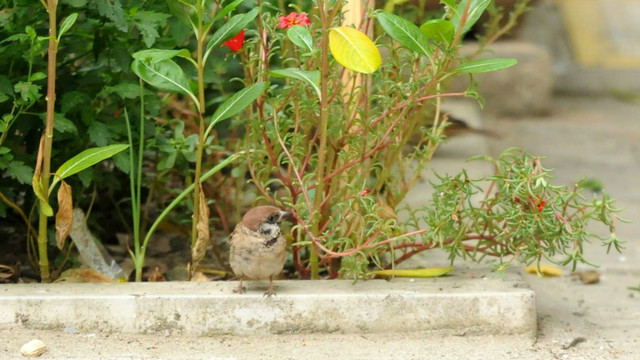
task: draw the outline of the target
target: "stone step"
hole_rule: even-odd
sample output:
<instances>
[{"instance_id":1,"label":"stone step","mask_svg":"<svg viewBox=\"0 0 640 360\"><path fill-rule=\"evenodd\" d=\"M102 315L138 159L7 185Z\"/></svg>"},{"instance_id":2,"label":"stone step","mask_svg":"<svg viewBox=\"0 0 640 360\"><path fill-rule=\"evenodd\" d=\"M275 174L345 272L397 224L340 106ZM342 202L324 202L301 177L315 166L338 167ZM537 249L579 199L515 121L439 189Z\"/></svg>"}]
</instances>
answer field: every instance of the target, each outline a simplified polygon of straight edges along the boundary
<instances>
[{"instance_id":1,"label":"stone step","mask_svg":"<svg viewBox=\"0 0 640 360\"><path fill-rule=\"evenodd\" d=\"M84 284L20 284L0 286L0 327L25 327L33 329L61 329L70 328L85 331L107 333L124 333L206 335L286 334L291 333L373 333L415 331L454 334L511 335L536 334L536 314L534 293L517 274L507 274L505 279L492 275L484 276L475 271L454 271L452 276L428 279L407 279L359 281L355 284L350 280L288 281L276 281L278 295L270 298L262 297L268 283L247 282L248 292L242 295L231 292L238 282L176 282L154 283Z\"/></svg>"}]
</instances>

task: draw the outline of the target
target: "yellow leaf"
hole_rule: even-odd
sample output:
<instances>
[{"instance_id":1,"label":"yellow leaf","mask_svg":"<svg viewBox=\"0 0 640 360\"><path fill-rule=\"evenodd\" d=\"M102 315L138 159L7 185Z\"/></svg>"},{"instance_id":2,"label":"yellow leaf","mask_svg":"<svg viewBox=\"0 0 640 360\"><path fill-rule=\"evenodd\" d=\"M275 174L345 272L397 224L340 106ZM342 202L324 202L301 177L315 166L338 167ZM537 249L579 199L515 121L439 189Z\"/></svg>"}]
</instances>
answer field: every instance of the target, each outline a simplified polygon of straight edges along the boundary
<instances>
[{"instance_id":1,"label":"yellow leaf","mask_svg":"<svg viewBox=\"0 0 640 360\"><path fill-rule=\"evenodd\" d=\"M453 270L452 266L445 268L435 268L413 269L406 269L384 270L377 270L371 272L374 274L383 277L405 277L424 278L439 277L447 274Z\"/></svg>"},{"instance_id":2,"label":"yellow leaf","mask_svg":"<svg viewBox=\"0 0 640 360\"><path fill-rule=\"evenodd\" d=\"M332 54L336 61L346 68L361 73L365 73L369 74L375 72L379 67L381 63L381 56L379 51L371 39L365 34L354 28L342 26L331 30L329 36L329 46Z\"/></svg>"},{"instance_id":3,"label":"yellow leaf","mask_svg":"<svg viewBox=\"0 0 640 360\"><path fill-rule=\"evenodd\" d=\"M531 265L527 267L526 266L525 271L530 274L537 274L542 277L547 277L562 276L562 270L556 267L549 265Z\"/></svg>"}]
</instances>

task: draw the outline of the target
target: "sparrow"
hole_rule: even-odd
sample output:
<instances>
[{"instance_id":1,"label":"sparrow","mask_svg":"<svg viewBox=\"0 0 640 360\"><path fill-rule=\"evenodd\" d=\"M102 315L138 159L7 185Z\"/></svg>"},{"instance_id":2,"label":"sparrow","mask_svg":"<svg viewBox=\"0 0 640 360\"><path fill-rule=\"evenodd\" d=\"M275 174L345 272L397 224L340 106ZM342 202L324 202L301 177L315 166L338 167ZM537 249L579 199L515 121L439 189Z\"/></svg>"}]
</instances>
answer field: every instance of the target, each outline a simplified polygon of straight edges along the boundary
<instances>
[{"instance_id":1,"label":"sparrow","mask_svg":"<svg viewBox=\"0 0 640 360\"><path fill-rule=\"evenodd\" d=\"M281 222L286 218L290 217L292 213L283 211L274 206L258 206L249 210L243 217L241 222L236 226L229 239L230 251L229 263L233 271L240 279L240 284L233 292L238 293L243 293L247 290L243 285L243 280L264 280L269 279L270 283L269 288L263 295L269 297L276 294L273 283L273 277L277 276L282 270L285 262L286 254L286 241L281 232Z\"/></svg>"}]
</instances>

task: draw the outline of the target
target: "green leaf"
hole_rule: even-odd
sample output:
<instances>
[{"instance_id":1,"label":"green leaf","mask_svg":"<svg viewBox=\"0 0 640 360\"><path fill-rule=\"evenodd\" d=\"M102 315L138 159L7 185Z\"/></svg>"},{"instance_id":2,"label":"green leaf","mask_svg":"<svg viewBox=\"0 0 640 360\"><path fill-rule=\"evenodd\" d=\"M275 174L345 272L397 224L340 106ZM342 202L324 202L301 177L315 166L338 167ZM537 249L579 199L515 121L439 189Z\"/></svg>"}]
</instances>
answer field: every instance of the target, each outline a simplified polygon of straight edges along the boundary
<instances>
[{"instance_id":1,"label":"green leaf","mask_svg":"<svg viewBox=\"0 0 640 360\"><path fill-rule=\"evenodd\" d=\"M36 196L40 201L39 201L42 212L48 217L53 216L53 210L48 202L48 197L44 193L43 187L39 177L35 176L32 179L32 187Z\"/></svg>"},{"instance_id":2,"label":"green leaf","mask_svg":"<svg viewBox=\"0 0 640 360\"><path fill-rule=\"evenodd\" d=\"M12 85L11 84L11 80L5 75L0 75L0 94L3 93L9 96L14 94L14 90Z\"/></svg>"},{"instance_id":3,"label":"green leaf","mask_svg":"<svg viewBox=\"0 0 640 360\"><path fill-rule=\"evenodd\" d=\"M245 14L238 14L233 16L222 26L218 30L214 32L206 46L206 50L204 56L205 62L213 49L219 47L226 41L237 35L242 30L255 19L259 12L259 8L257 7Z\"/></svg>"},{"instance_id":4,"label":"green leaf","mask_svg":"<svg viewBox=\"0 0 640 360\"><path fill-rule=\"evenodd\" d=\"M92 148L85 150L68 160L60 166L56 172L51 185L50 190L61 180L73 175L106 159L128 148L129 144L116 144L103 147Z\"/></svg>"},{"instance_id":5,"label":"green leaf","mask_svg":"<svg viewBox=\"0 0 640 360\"><path fill-rule=\"evenodd\" d=\"M231 12L231 11L235 10L236 7L241 4L244 0L236 0L226 5L222 10L218 12L212 21L212 22L216 22L216 21L221 19Z\"/></svg>"},{"instance_id":6,"label":"green leaf","mask_svg":"<svg viewBox=\"0 0 640 360\"><path fill-rule=\"evenodd\" d=\"M90 107L92 102L90 97L85 92L75 91L70 91L65 93L60 101L60 109L63 114L67 114L73 112L77 112L81 111L82 107Z\"/></svg>"},{"instance_id":7,"label":"green leaf","mask_svg":"<svg viewBox=\"0 0 640 360\"><path fill-rule=\"evenodd\" d=\"M168 59L156 62L149 62L136 59L132 63L131 67L134 73L140 77L144 81L160 89L189 95L195 103L199 109L200 105L195 95L191 92L188 78L186 76L181 67L172 60Z\"/></svg>"},{"instance_id":8,"label":"green leaf","mask_svg":"<svg viewBox=\"0 0 640 360\"><path fill-rule=\"evenodd\" d=\"M212 116L210 124L204 134L204 138L206 139L213 126L219 122L237 114L243 110L259 97L268 88L269 84L268 82L258 82L243 89L231 96L218 107Z\"/></svg>"},{"instance_id":9,"label":"green leaf","mask_svg":"<svg viewBox=\"0 0 640 360\"><path fill-rule=\"evenodd\" d=\"M116 167L122 171L126 174L130 174L129 173L131 169L131 165L129 155L123 152L122 152L113 156L113 161ZM82 173L85 171L81 172Z\"/></svg>"},{"instance_id":10,"label":"green leaf","mask_svg":"<svg viewBox=\"0 0 640 360\"><path fill-rule=\"evenodd\" d=\"M32 181L33 173L34 169L26 165L21 161L12 161L8 163L7 168L8 174L19 182L23 184L28 184Z\"/></svg>"},{"instance_id":11,"label":"green leaf","mask_svg":"<svg viewBox=\"0 0 640 360\"><path fill-rule=\"evenodd\" d=\"M489 72L498 70L510 67L517 64L517 59L511 58L493 58L491 59L486 59L476 60L464 63L458 66L455 70L459 72L466 73L478 73Z\"/></svg>"},{"instance_id":12,"label":"green leaf","mask_svg":"<svg viewBox=\"0 0 640 360\"><path fill-rule=\"evenodd\" d=\"M73 7L78 8L83 7L87 5L88 0L62 0L61 3Z\"/></svg>"},{"instance_id":13,"label":"green leaf","mask_svg":"<svg viewBox=\"0 0 640 360\"><path fill-rule=\"evenodd\" d=\"M35 30L32 26L27 25L25 28L25 34L27 34L30 40L33 41L37 38L37 33Z\"/></svg>"},{"instance_id":14,"label":"green leaf","mask_svg":"<svg viewBox=\"0 0 640 360\"><path fill-rule=\"evenodd\" d=\"M40 93L41 86L34 84L30 82L19 82L15 84L14 89L15 93L19 93L23 104L32 105L42 96Z\"/></svg>"},{"instance_id":15,"label":"green leaf","mask_svg":"<svg viewBox=\"0 0 640 360\"><path fill-rule=\"evenodd\" d=\"M468 14L462 32L463 34L470 30L473 25L479 20L482 14L491 2L491 0L462 0L458 5L455 12L453 17L451 18L451 22L457 31L460 24L461 18L467 3L471 1Z\"/></svg>"},{"instance_id":16,"label":"green leaf","mask_svg":"<svg viewBox=\"0 0 640 360\"><path fill-rule=\"evenodd\" d=\"M32 82L42 80L46 78L48 76L43 72L36 72L30 75L29 79Z\"/></svg>"},{"instance_id":17,"label":"green leaf","mask_svg":"<svg viewBox=\"0 0 640 360\"><path fill-rule=\"evenodd\" d=\"M315 50L312 36L309 29L305 27L299 25L295 25L287 30L287 35L290 41L297 46L305 51L312 52Z\"/></svg>"},{"instance_id":18,"label":"green leaf","mask_svg":"<svg viewBox=\"0 0 640 360\"><path fill-rule=\"evenodd\" d=\"M332 54L336 61L346 68L361 73L365 73L369 74L375 72L379 67L381 63L381 56L379 50L371 40L362 32L356 29L349 27L341 26L330 30L329 37L329 47Z\"/></svg>"},{"instance_id":19,"label":"green leaf","mask_svg":"<svg viewBox=\"0 0 640 360\"><path fill-rule=\"evenodd\" d=\"M90 140L98 146L106 146L109 142L111 136L110 132L108 128L104 123L97 121L93 121L87 130Z\"/></svg>"},{"instance_id":20,"label":"green leaf","mask_svg":"<svg viewBox=\"0 0 640 360\"><path fill-rule=\"evenodd\" d=\"M74 123L63 115L55 112L54 117L54 129L60 132L65 133L69 133L77 135L78 131Z\"/></svg>"},{"instance_id":21,"label":"green leaf","mask_svg":"<svg viewBox=\"0 0 640 360\"><path fill-rule=\"evenodd\" d=\"M171 16L169 14L140 10L135 13L132 19L136 26L139 30L147 47L151 47L155 43L156 39L160 36L157 29L165 27L167 23L167 19Z\"/></svg>"},{"instance_id":22,"label":"green leaf","mask_svg":"<svg viewBox=\"0 0 640 360\"><path fill-rule=\"evenodd\" d=\"M140 97L140 84L136 83L122 82L116 85L107 87L103 90L109 94L115 93L123 99L134 99ZM147 93L150 91L146 90L144 91Z\"/></svg>"},{"instance_id":23,"label":"green leaf","mask_svg":"<svg viewBox=\"0 0 640 360\"><path fill-rule=\"evenodd\" d=\"M29 38L27 34L15 34L10 36L9 36L0 41L0 44L2 44L6 42L18 42L22 43L26 42Z\"/></svg>"},{"instance_id":24,"label":"green leaf","mask_svg":"<svg viewBox=\"0 0 640 360\"><path fill-rule=\"evenodd\" d=\"M72 13L72 14L65 18L60 26L60 28L59 33L57 38L58 42L64 34L73 26L77 19L78 15L78 13Z\"/></svg>"},{"instance_id":25,"label":"green leaf","mask_svg":"<svg viewBox=\"0 0 640 360\"><path fill-rule=\"evenodd\" d=\"M132 56L133 58L141 61L153 63L157 63L165 60L169 60L177 56L184 58L193 62L194 61L190 53L187 49L174 50L154 49L149 49L136 52Z\"/></svg>"},{"instance_id":26,"label":"green leaf","mask_svg":"<svg viewBox=\"0 0 640 360\"><path fill-rule=\"evenodd\" d=\"M128 32L128 26L122 6L120 0L95 0L95 5L97 8L100 15L105 17L112 21L115 25L117 29L123 32Z\"/></svg>"},{"instance_id":27,"label":"green leaf","mask_svg":"<svg viewBox=\"0 0 640 360\"><path fill-rule=\"evenodd\" d=\"M157 165L159 171L172 168L174 167L177 154L177 150L176 152L174 148L174 151L164 155L160 160Z\"/></svg>"},{"instance_id":28,"label":"green leaf","mask_svg":"<svg viewBox=\"0 0 640 360\"><path fill-rule=\"evenodd\" d=\"M0 119L0 133L7 131L9 125L11 120L15 117L9 113L4 113Z\"/></svg>"},{"instance_id":29,"label":"green leaf","mask_svg":"<svg viewBox=\"0 0 640 360\"><path fill-rule=\"evenodd\" d=\"M270 73L271 76L280 77L287 77L303 81L312 86L318 97L320 100L321 94L319 85L320 81L320 72L316 70L317 71L307 71L301 70L297 68L288 68L286 69L272 70Z\"/></svg>"},{"instance_id":30,"label":"green leaf","mask_svg":"<svg viewBox=\"0 0 640 360\"><path fill-rule=\"evenodd\" d=\"M435 19L425 22L420 28L420 29L424 35L428 38L437 42L444 42L450 45L455 34L455 29L454 25L450 22L446 20L440 19Z\"/></svg>"},{"instance_id":31,"label":"green leaf","mask_svg":"<svg viewBox=\"0 0 640 360\"><path fill-rule=\"evenodd\" d=\"M441 3L451 8L455 8L456 6L456 0L440 0Z\"/></svg>"},{"instance_id":32,"label":"green leaf","mask_svg":"<svg viewBox=\"0 0 640 360\"><path fill-rule=\"evenodd\" d=\"M400 43L408 49L423 55L430 56L431 54L431 50L427 38L416 25L401 17L393 14L381 11L376 11L376 17L382 27L389 36Z\"/></svg>"}]
</instances>

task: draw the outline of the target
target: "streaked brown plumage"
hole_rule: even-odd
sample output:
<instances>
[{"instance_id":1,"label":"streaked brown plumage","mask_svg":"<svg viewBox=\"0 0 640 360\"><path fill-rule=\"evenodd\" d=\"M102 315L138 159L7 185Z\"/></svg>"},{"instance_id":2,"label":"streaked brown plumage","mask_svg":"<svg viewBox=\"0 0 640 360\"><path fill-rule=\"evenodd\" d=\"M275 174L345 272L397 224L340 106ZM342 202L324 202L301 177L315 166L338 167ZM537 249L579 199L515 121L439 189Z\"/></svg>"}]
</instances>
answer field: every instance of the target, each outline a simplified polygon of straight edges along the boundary
<instances>
[{"instance_id":1,"label":"streaked brown plumage","mask_svg":"<svg viewBox=\"0 0 640 360\"><path fill-rule=\"evenodd\" d=\"M275 294L273 283L273 278L282 271L286 256L286 241L281 232L280 225L284 218L290 217L290 213L282 211L275 206L258 206L249 210L234 230L229 239L230 249L230 265L235 274L240 278L240 284L233 292L242 293L246 291L242 280L264 280L269 279L270 283L269 289L263 295L270 296Z\"/></svg>"}]
</instances>

